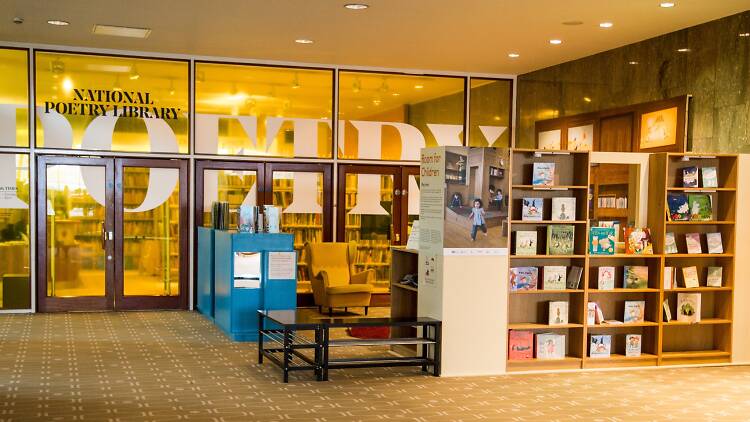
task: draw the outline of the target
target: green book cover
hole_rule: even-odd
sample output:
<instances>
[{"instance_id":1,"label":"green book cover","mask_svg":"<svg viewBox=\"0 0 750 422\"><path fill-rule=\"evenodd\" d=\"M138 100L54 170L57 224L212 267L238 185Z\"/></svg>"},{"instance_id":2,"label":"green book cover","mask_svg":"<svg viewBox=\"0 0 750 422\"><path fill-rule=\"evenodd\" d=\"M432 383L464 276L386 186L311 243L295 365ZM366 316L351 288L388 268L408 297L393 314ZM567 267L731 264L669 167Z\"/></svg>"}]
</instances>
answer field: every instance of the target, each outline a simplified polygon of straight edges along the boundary
<instances>
[{"instance_id":1,"label":"green book cover","mask_svg":"<svg viewBox=\"0 0 750 422\"><path fill-rule=\"evenodd\" d=\"M573 225L550 225L547 229L547 244L546 251L548 255L570 255L574 254L574 235L575 229Z\"/></svg>"},{"instance_id":2,"label":"green book cover","mask_svg":"<svg viewBox=\"0 0 750 422\"><path fill-rule=\"evenodd\" d=\"M623 287L626 288L639 289L643 289L648 287L648 266L624 266L624 274Z\"/></svg>"},{"instance_id":3,"label":"green book cover","mask_svg":"<svg viewBox=\"0 0 750 422\"><path fill-rule=\"evenodd\" d=\"M691 221L708 221L712 220L712 207L710 194L687 194L690 217Z\"/></svg>"}]
</instances>

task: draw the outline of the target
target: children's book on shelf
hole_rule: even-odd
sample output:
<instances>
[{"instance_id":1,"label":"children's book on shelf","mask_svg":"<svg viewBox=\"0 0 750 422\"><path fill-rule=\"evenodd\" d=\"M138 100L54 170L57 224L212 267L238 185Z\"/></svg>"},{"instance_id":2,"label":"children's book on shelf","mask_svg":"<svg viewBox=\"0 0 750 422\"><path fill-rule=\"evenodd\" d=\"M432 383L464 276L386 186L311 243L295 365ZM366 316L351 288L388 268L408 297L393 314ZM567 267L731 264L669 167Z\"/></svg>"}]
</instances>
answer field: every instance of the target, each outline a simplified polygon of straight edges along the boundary
<instances>
[{"instance_id":1,"label":"children's book on shelf","mask_svg":"<svg viewBox=\"0 0 750 422\"><path fill-rule=\"evenodd\" d=\"M678 251L676 243L675 233L673 232L667 232L665 238L665 242L664 249L666 254L674 254L678 253Z\"/></svg>"},{"instance_id":2,"label":"children's book on shelf","mask_svg":"<svg viewBox=\"0 0 750 422\"><path fill-rule=\"evenodd\" d=\"M574 221L576 218L576 198L572 197L554 197L552 200L552 208L551 221Z\"/></svg>"},{"instance_id":3,"label":"children's book on shelf","mask_svg":"<svg viewBox=\"0 0 750 422\"><path fill-rule=\"evenodd\" d=\"M599 266L598 269L598 284L597 286L598 290L613 290L615 283L615 267L611 266Z\"/></svg>"},{"instance_id":4,"label":"children's book on shelf","mask_svg":"<svg viewBox=\"0 0 750 422\"><path fill-rule=\"evenodd\" d=\"M645 301L624 301L624 313L623 322L627 324L628 323L639 323L644 322L645 305Z\"/></svg>"},{"instance_id":5,"label":"children's book on shelf","mask_svg":"<svg viewBox=\"0 0 750 422\"><path fill-rule=\"evenodd\" d=\"M588 302L587 305L587 324L590 325L595 325L597 322L597 303L595 302Z\"/></svg>"},{"instance_id":6,"label":"children's book on shelf","mask_svg":"<svg viewBox=\"0 0 750 422\"><path fill-rule=\"evenodd\" d=\"M627 334L625 337L625 357L637 357L641 356L642 340L642 334Z\"/></svg>"},{"instance_id":7,"label":"children's book on shelf","mask_svg":"<svg viewBox=\"0 0 750 422\"><path fill-rule=\"evenodd\" d=\"M701 241L699 233L685 233L685 237L687 248L687 254L702 254L702 248Z\"/></svg>"},{"instance_id":8,"label":"children's book on shelf","mask_svg":"<svg viewBox=\"0 0 750 422\"><path fill-rule=\"evenodd\" d=\"M707 268L707 280L706 285L709 287L722 287L723 279L723 267L711 266Z\"/></svg>"},{"instance_id":9,"label":"children's book on shelf","mask_svg":"<svg viewBox=\"0 0 750 422\"><path fill-rule=\"evenodd\" d=\"M568 324L568 310L569 306L567 301L549 301L549 310L548 325L563 325Z\"/></svg>"},{"instance_id":10,"label":"children's book on shelf","mask_svg":"<svg viewBox=\"0 0 750 422\"><path fill-rule=\"evenodd\" d=\"M565 356L565 335L552 333L540 333L536 335L536 355L537 359L563 359Z\"/></svg>"},{"instance_id":11,"label":"children's book on shelf","mask_svg":"<svg viewBox=\"0 0 750 422\"><path fill-rule=\"evenodd\" d=\"M671 266L665 266L664 269L663 281L665 290L670 290L674 288L675 284L676 274L674 270L675 268Z\"/></svg>"},{"instance_id":12,"label":"children's book on shelf","mask_svg":"<svg viewBox=\"0 0 750 422\"><path fill-rule=\"evenodd\" d=\"M590 254L599 255L611 255L615 253L615 227L591 227L589 231L589 250Z\"/></svg>"},{"instance_id":13,"label":"children's book on shelf","mask_svg":"<svg viewBox=\"0 0 750 422\"><path fill-rule=\"evenodd\" d=\"M694 166L689 167L682 168L683 183L683 187L698 187L698 168Z\"/></svg>"},{"instance_id":14,"label":"children's book on shelf","mask_svg":"<svg viewBox=\"0 0 750 422\"><path fill-rule=\"evenodd\" d=\"M566 277L567 267L563 266L543 266L543 281L542 290L566 290Z\"/></svg>"},{"instance_id":15,"label":"children's book on shelf","mask_svg":"<svg viewBox=\"0 0 750 422\"><path fill-rule=\"evenodd\" d=\"M710 254L722 254L723 252L722 238L720 232L715 232L713 233L706 233L707 245L709 255Z\"/></svg>"},{"instance_id":16,"label":"children's book on shelf","mask_svg":"<svg viewBox=\"0 0 750 422\"><path fill-rule=\"evenodd\" d=\"M595 226L596 227L614 228L615 232L614 239L615 243L620 241L620 229L621 223L617 220L609 220L605 221L600 219Z\"/></svg>"},{"instance_id":17,"label":"children's book on shelf","mask_svg":"<svg viewBox=\"0 0 750 422\"><path fill-rule=\"evenodd\" d=\"M668 209L669 213L668 216L670 221L690 221L690 211L687 196L683 193L668 193L667 198Z\"/></svg>"},{"instance_id":18,"label":"children's book on shelf","mask_svg":"<svg viewBox=\"0 0 750 422\"><path fill-rule=\"evenodd\" d=\"M648 272L649 268L646 266L624 266L623 286L624 288L637 289L643 289L648 287Z\"/></svg>"},{"instance_id":19,"label":"children's book on shelf","mask_svg":"<svg viewBox=\"0 0 750 422\"><path fill-rule=\"evenodd\" d=\"M677 298L677 315L676 320L680 322L696 323L701 321L701 293L678 293Z\"/></svg>"},{"instance_id":20,"label":"children's book on shelf","mask_svg":"<svg viewBox=\"0 0 750 422\"><path fill-rule=\"evenodd\" d=\"M670 308L668 299L665 299L662 304L662 306L664 314L664 318L665 322L669 322L672 320L672 316Z\"/></svg>"},{"instance_id":21,"label":"children's book on shelf","mask_svg":"<svg viewBox=\"0 0 750 422\"><path fill-rule=\"evenodd\" d=\"M508 356L509 360L528 360L533 358L533 332L522 330L509 330L509 347Z\"/></svg>"},{"instance_id":22,"label":"children's book on shelf","mask_svg":"<svg viewBox=\"0 0 750 422\"><path fill-rule=\"evenodd\" d=\"M571 266L568 271L566 279L566 283L567 289L575 290L579 289L583 271L582 267L575 266Z\"/></svg>"},{"instance_id":23,"label":"children's book on shelf","mask_svg":"<svg viewBox=\"0 0 750 422\"><path fill-rule=\"evenodd\" d=\"M611 351L611 335L590 335L590 349L589 356L592 358L606 358L610 357Z\"/></svg>"},{"instance_id":24,"label":"children's book on shelf","mask_svg":"<svg viewBox=\"0 0 750 422\"><path fill-rule=\"evenodd\" d=\"M716 167L702 167L701 170L702 179L703 187L709 188L710 187L718 187L717 171Z\"/></svg>"},{"instance_id":25,"label":"children's book on shelf","mask_svg":"<svg viewBox=\"0 0 750 422\"><path fill-rule=\"evenodd\" d=\"M543 218L544 198L522 198L522 214L521 218L525 221L541 221Z\"/></svg>"},{"instance_id":26,"label":"children's book on shelf","mask_svg":"<svg viewBox=\"0 0 750 422\"><path fill-rule=\"evenodd\" d=\"M515 255L537 255L537 231L516 231Z\"/></svg>"},{"instance_id":27,"label":"children's book on shelf","mask_svg":"<svg viewBox=\"0 0 750 422\"><path fill-rule=\"evenodd\" d=\"M533 163L532 185L537 186L554 186L555 167L555 163L538 162Z\"/></svg>"},{"instance_id":28,"label":"children's book on shelf","mask_svg":"<svg viewBox=\"0 0 750 422\"><path fill-rule=\"evenodd\" d=\"M625 254L653 254L653 246L650 231L648 228L641 228L627 227L625 230L625 241L626 245Z\"/></svg>"},{"instance_id":29,"label":"children's book on shelf","mask_svg":"<svg viewBox=\"0 0 750 422\"><path fill-rule=\"evenodd\" d=\"M512 267L510 270L510 291L537 290L538 272L538 267Z\"/></svg>"},{"instance_id":30,"label":"children's book on shelf","mask_svg":"<svg viewBox=\"0 0 750 422\"><path fill-rule=\"evenodd\" d=\"M697 266L691 266L689 267L683 267L682 269L683 277L683 281L684 287L689 288L699 288L699 282L697 270Z\"/></svg>"},{"instance_id":31,"label":"children's book on shelf","mask_svg":"<svg viewBox=\"0 0 750 422\"><path fill-rule=\"evenodd\" d=\"M690 214L690 221L708 221L712 220L712 205L711 196L707 194L689 194L687 195Z\"/></svg>"},{"instance_id":32,"label":"children's book on shelf","mask_svg":"<svg viewBox=\"0 0 750 422\"><path fill-rule=\"evenodd\" d=\"M574 237L575 227L572 225L552 225L547 227L547 255L570 255L574 253Z\"/></svg>"}]
</instances>

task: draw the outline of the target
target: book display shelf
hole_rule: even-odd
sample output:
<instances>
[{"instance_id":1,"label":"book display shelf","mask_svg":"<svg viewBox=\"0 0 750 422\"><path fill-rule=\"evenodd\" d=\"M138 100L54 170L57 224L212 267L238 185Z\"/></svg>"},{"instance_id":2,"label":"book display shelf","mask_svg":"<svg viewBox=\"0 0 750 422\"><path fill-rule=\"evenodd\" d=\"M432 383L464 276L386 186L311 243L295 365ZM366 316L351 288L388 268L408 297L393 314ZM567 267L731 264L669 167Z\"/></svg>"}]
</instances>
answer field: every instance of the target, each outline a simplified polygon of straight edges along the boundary
<instances>
[{"instance_id":1,"label":"book display shelf","mask_svg":"<svg viewBox=\"0 0 750 422\"><path fill-rule=\"evenodd\" d=\"M648 197L646 220L637 223L649 229L654 252L646 254L624 253L622 243L610 254L591 254L589 232L595 220L589 194L591 168L589 152L513 149L511 156L512 185L511 189L510 284L508 302L508 350L506 371L510 372L691 364L722 363L731 361L737 171L737 156L660 153L650 155ZM556 245L548 245L550 227L562 225L573 228L571 250L554 250ZM675 221L669 207L670 194L703 195L690 197L688 214L698 213L682 221ZM708 168L708 176L715 170L715 184L709 181L706 188L701 178L696 187L684 187L683 168ZM559 221L560 209L552 206L552 198L575 198L575 215L568 221ZM627 267L640 269L642 284L634 288L624 286ZM554 271L567 274L566 283L551 290L546 288ZM554 163L554 174L544 187L540 185L538 170L549 169L549 163ZM567 307L567 320L550 317L558 302ZM692 320L685 321L684 309L686 293L692 294ZM611 273L614 286L599 286L600 269ZM607 353L598 356L591 345L605 337ZM634 303L643 317L627 323L627 314L633 312ZM667 237L674 236L676 248L665 250ZM684 267L696 267L697 279L682 271ZM564 343L547 340L555 335L564 335ZM709 274L721 271L717 281L709 282ZM639 353L633 353L632 342L638 338ZM574 267L582 268L579 280ZM710 210L697 210L708 203ZM717 250L717 232L720 236L720 246ZM549 350L541 350L543 344L548 344ZM627 241L620 229L620 240ZM693 247L688 254L689 241Z\"/></svg>"},{"instance_id":2,"label":"book display shelf","mask_svg":"<svg viewBox=\"0 0 750 422\"><path fill-rule=\"evenodd\" d=\"M675 282L673 286L662 284L661 301L666 301L673 319L669 322L662 318L660 324L661 333L659 363L665 365L730 362L731 358L734 281L735 221L738 156L734 155L712 155L663 153L651 155L651 186L655 191L654 195L650 195L652 203L649 211L656 218L659 209L665 209L653 231L657 239L665 239L670 232L674 236L676 250L664 251L664 269L673 268ZM710 208L698 219L693 215L681 221L670 213L670 197L679 198L681 194L689 198L691 194L710 197ZM673 318L678 312L678 296L686 293L700 294L699 319L690 323L680 322ZM684 269L694 267L697 274L697 285L687 288ZM697 179L694 187L685 187L684 172L697 169ZM712 267L721 269L720 283L708 283L708 273ZM710 247L707 234L720 233L720 250ZM703 183L705 168L715 169L715 183ZM700 243L700 250L688 250L688 238L695 239L694 248Z\"/></svg>"}]
</instances>

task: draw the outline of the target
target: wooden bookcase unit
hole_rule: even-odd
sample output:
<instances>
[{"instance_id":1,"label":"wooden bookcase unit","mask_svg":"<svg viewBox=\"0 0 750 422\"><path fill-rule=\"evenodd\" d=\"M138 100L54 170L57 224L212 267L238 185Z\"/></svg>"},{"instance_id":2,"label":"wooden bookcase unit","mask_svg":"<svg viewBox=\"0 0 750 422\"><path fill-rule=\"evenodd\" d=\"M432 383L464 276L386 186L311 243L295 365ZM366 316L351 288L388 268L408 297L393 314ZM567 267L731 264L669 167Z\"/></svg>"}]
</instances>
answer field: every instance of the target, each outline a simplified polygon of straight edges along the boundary
<instances>
[{"instance_id":1,"label":"wooden bookcase unit","mask_svg":"<svg viewBox=\"0 0 750 422\"><path fill-rule=\"evenodd\" d=\"M535 334L548 332L566 335L566 355L564 359L547 359L507 360L507 372L524 371L714 363L730 362L731 358L735 236L734 227L736 206L737 156L666 153L655 153L650 156L648 213L641 225L650 228L655 254L647 255L622 254L608 255L592 255L588 253L590 156L588 152L513 149L511 155L511 183L510 268L532 266L539 268L539 287L543 283L543 266L554 265L577 266L584 268L579 289L558 291L540 290L508 292L508 330L528 330ZM709 194L712 199L713 219L709 221L672 222L667 219L667 195L671 192L697 192ZM665 322L662 304L665 299L669 300L672 317L676 318L676 301L678 292L701 293L701 321L697 323ZM587 325L587 302L595 302L602 308L605 320L623 320L624 302L630 300L645 300L644 323ZM546 256L546 228L554 224L569 224L575 227L574 255ZM682 188L682 167L707 166L717 168L718 188ZM664 289L664 266L675 267L678 283L682 283L681 266L697 266L701 287ZM576 197L576 220L571 222L551 222L551 197ZM556 162L555 186L537 187L530 185L533 162ZM624 266L648 266L648 288L640 289L622 288ZM537 256L515 256L515 233L519 231L537 230ZM544 197L543 221L522 221L521 216L522 198ZM547 324L548 301L569 301L569 324L561 326ZM589 337L598 334L611 334L611 355L607 358L589 358ZM597 290L598 270L600 266L615 266L615 290ZM625 334L642 334L641 355L637 357L625 357ZM705 233L721 232L724 254L707 254ZM701 233L704 254L687 254L684 234ZM722 287L705 287L708 266L723 266ZM679 254L665 254L664 242L667 231L675 233Z\"/></svg>"}]
</instances>

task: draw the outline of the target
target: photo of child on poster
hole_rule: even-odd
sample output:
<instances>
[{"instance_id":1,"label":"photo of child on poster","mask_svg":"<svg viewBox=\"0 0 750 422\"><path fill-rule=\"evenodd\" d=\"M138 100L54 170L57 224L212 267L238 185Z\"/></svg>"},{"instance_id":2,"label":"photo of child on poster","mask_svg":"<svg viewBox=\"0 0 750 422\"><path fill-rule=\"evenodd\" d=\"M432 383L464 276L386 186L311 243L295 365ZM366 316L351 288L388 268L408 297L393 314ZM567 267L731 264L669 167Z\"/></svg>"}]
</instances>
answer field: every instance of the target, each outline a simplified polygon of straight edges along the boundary
<instances>
[{"instance_id":1,"label":"photo of child on poster","mask_svg":"<svg viewBox=\"0 0 750 422\"><path fill-rule=\"evenodd\" d=\"M445 175L446 183L444 248L506 248L508 235L508 201L509 175L506 167L510 161L508 149L490 148L446 147L446 162Z\"/></svg>"}]
</instances>

